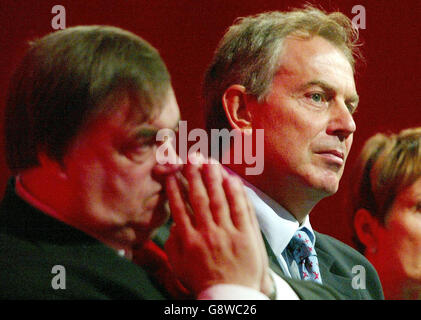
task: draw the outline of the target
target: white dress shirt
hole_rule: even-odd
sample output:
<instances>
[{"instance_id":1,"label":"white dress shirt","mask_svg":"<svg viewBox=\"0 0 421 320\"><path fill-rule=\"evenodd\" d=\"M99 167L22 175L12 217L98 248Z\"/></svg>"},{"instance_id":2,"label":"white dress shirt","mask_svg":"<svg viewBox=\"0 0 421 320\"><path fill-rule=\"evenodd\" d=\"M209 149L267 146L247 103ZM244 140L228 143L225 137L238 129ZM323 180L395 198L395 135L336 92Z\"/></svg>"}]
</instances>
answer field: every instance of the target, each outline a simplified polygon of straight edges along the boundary
<instances>
[{"instance_id":1,"label":"white dress shirt","mask_svg":"<svg viewBox=\"0 0 421 320\"><path fill-rule=\"evenodd\" d=\"M281 267L286 276L292 277L288 266L290 262L286 253L285 250L296 231L300 229L306 228L308 232L311 242L315 245L316 238L307 215L304 222L300 225L293 215L263 192L243 179L243 182L248 195L254 206L256 215L261 229L272 250L276 256Z\"/></svg>"}]
</instances>

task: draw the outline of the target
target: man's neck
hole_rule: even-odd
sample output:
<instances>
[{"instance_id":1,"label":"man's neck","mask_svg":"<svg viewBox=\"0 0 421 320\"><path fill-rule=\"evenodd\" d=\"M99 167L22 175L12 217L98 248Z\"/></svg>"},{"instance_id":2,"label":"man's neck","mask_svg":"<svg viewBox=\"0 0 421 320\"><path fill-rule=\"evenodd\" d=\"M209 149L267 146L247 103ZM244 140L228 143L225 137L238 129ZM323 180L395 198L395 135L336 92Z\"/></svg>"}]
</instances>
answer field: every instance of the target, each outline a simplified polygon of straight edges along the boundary
<instances>
[{"instance_id":1,"label":"man's neck","mask_svg":"<svg viewBox=\"0 0 421 320\"><path fill-rule=\"evenodd\" d=\"M129 246L124 246L119 243L111 242L107 238L88 229L83 224L79 223L79 219L72 216L72 212L78 209L71 209L72 200L67 197L68 194L65 182L56 180L58 178L45 172L45 168L37 168L28 170L17 176L16 187L17 194L27 202L39 210L52 217L60 221L84 232L95 238L101 242L114 249L121 255L124 249L124 256L130 260L132 256L132 248Z\"/></svg>"},{"instance_id":2,"label":"man's neck","mask_svg":"<svg viewBox=\"0 0 421 320\"><path fill-rule=\"evenodd\" d=\"M285 179L279 179L278 183L274 183L274 175L269 175L263 171L263 173L259 175L245 175L245 167L241 165L228 165L229 168L244 179L262 191L282 206L295 217L300 224L302 224L313 208L320 200L320 196L318 192L313 192L308 188L302 187L294 181L288 181Z\"/></svg>"},{"instance_id":3,"label":"man's neck","mask_svg":"<svg viewBox=\"0 0 421 320\"><path fill-rule=\"evenodd\" d=\"M21 173L17 177L16 186L16 190L19 196L45 213L59 220L69 224L69 219L64 213L59 203L70 203L66 197L66 193L63 189L65 184L57 183L55 178L46 173L44 168L36 168L27 170Z\"/></svg>"}]
</instances>

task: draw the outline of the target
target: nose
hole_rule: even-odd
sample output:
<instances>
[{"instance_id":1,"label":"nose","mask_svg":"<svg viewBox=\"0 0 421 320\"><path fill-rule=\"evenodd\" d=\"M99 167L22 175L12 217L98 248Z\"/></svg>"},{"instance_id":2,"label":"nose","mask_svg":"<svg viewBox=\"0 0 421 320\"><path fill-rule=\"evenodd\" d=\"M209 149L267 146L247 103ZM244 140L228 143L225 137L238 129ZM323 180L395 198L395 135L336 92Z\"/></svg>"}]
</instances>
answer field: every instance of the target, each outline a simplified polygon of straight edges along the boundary
<instances>
[{"instance_id":1,"label":"nose","mask_svg":"<svg viewBox=\"0 0 421 320\"><path fill-rule=\"evenodd\" d=\"M337 136L341 141L346 140L350 135L354 133L356 129L356 125L353 117L350 111L344 102L337 102L331 109L331 118L328 126L327 133L331 135Z\"/></svg>"}]
</instances>

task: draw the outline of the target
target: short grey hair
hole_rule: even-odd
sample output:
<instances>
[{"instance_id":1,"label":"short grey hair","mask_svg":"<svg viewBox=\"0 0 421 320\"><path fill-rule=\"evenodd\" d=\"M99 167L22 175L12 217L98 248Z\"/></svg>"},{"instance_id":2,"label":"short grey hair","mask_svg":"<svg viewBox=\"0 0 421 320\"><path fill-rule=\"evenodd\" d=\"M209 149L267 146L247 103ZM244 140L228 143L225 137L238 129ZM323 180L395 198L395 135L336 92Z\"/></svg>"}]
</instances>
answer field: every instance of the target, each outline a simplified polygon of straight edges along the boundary
<instances>
[{"instance_id":1,"label":"short grey hair","mask_svg":"<svg viewBox=\"0 0 421 320\"><path fill-rule=\"evenodd\" d=\"M246 89L248 94L255 96L259 102L264 101L270 89L275 74L280 66L279 62L282 52L282 45L285 38L292 34L301 38L310 38L317 35L325 38L341 50L354 70L356 56L361 57L358 47L358 29L353 26L351 20L340 12L327 13L319 9L307 5L302 9L295 9L289 12L282 12L276 11L263 13L253 16L240 18L230 27L217 47L214 57L205 75L203 86L203 96L207 112L206 117L206 125L208 130L214 128L219 129L230 128L220 101L225 91L230 85L237 84L243 85Z\"/></svg>"}]
</instances>

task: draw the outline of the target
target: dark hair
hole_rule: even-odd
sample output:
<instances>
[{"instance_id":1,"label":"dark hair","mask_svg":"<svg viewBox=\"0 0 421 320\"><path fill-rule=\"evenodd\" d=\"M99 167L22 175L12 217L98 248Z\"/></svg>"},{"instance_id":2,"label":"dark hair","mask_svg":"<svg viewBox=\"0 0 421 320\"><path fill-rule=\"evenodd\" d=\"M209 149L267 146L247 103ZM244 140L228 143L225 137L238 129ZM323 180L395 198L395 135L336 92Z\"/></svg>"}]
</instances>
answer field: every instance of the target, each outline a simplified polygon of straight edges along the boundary
<instances>
[{"instance_id":1,"label":"dark hair","mask_svg":"<svg viewBox=\"0 0 421 320\"><path fill-rule=\"evenodd\" d=\"M9 168L15 173L39 165L38 155L40 151L56 161L61 161L70 144L85 124L100 113L110 111L110 107L103 103L106 98L118 91L126 91L132 97L136 97L136 102L130 107L140 109L131 111L148 119L161 110L162 102L171 86L169 73L157 50L144 40L130 32L115 27L105 26L78 26L54 32L31 43L29 49L12 78L7 101L5 116L6 157Z\"/></svg>"}]
</instances>

